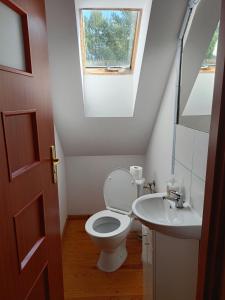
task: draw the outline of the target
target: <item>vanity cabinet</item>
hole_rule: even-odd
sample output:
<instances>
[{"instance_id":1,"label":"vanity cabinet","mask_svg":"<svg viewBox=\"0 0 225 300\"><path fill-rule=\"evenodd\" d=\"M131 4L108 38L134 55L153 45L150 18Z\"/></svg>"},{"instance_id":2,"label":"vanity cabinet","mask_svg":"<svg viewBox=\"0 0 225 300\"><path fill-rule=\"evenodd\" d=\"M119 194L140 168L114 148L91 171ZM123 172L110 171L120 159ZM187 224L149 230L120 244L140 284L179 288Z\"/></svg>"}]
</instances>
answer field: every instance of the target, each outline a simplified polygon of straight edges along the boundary
<instances>
[{"instance_id":1,"label":"vanity cabinet","mask_svg":"<svg viewBox=\"0 0 225 300\"><path fill-rule=\"evenodd\" d=\"M144 284L143 282L144 288L144 295L143 299L146 300L154 300L155 298L154 294L155 290L154 285L155 285L154 278L155 280L154 273L155 262L154 259L155 258L154 251L154 247L155 241L154 243L155 236L155 232L150 230L149 229L149 228L143 225L142 226L142 256L143 270L143 274Z\"/></svg>"},{"instance_id":2,"label":"vanity cabinet","mask_svg":"<svg viewBox=\"0 0 225 300\"><path fill-rule=\"evenodd\" d=\"M144 278L144 300L195 300L197 281L198 259L198 253L199 243L197 240L185 239L178 239L149 230L146 226L142 226L142 255Z\"/></svg>"}]
</instances>

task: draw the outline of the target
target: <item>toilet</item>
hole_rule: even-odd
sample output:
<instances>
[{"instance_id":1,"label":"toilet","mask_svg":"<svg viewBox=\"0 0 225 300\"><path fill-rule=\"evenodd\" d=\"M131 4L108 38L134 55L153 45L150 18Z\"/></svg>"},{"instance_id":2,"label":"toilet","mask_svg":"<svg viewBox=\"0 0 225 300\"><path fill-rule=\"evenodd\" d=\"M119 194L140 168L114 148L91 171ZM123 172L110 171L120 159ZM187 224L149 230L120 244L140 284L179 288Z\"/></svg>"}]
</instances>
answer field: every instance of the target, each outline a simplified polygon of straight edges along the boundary
<instances>
[{"instance_id":1,"label":"toilet","mask_svg":"<svg viewBox=\"0 0 225 300\"><path fill-rule=\"evenodd\" d=\"M132 214L132 203L137 197L137 186L134 178L127 169L117 169L108 175L105 181L103 190L106 209L96 213L88 219L85 225L85 229L92 239L101 250L97 265L100 270L107 272L112 272L118 269L126 259L127 255L126 244L126 238L130 230L133 219Z\"/></svg>"}]
</instances>

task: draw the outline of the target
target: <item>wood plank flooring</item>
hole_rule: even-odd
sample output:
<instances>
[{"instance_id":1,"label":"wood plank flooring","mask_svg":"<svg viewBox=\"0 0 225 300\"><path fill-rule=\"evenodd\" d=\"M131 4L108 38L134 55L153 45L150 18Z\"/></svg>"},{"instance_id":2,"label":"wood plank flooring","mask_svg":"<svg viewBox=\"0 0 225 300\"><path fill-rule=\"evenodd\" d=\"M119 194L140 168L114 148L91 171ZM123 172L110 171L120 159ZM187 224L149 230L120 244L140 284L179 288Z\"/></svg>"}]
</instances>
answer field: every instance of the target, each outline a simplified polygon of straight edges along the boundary
<instances>
[{"instance_id":1,"label":"wood plank flooring","mask_svg":"<svg viewBox=\"0 0 225 300\"><path fill-rule=\"evenodd\" d=\"M85 220L69 220L64 233L63 242L63 260L64 278L65 300L72 300L76 299L85 300L139 300L143 299L143 273L141 261L141 242L137 237L137 233L130 233L127 241L128 257L125 263L120 269L112 273L106 273L99 270L96 266L96 262L98 258L99 251L84 230Z\"/></svg>"}]
</instances>

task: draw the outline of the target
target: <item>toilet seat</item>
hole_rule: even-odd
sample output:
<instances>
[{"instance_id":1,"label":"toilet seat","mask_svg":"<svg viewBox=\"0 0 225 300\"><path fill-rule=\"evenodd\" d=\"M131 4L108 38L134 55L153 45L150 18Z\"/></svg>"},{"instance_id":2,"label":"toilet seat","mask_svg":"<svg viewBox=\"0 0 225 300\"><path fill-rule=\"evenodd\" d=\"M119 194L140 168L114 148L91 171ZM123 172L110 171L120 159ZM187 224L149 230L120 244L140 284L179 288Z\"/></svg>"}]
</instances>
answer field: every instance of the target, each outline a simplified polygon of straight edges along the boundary
<instances>
[{"instance_id":1,"label":"toilet seat","mask_svg":"<svg viewBox=\"0 0 225 300\"><path fill-rule=\"evenodd\" d=\"M108 210L103 210L91 216L87 221L85 225L85 230L91 235L95 237L104 238L108 237L107 238L116 236L120 234L126 230L129 226L131 223L131 219L129 216L118 213ZM120 222L119 227L112 231L102 233L94 229L94 225L97 221L102 219L100 218L106 218L104 217L109 217L115 219L115 222L118 221Z\"/></svg>"},{"instance_id":2,"label":"toilet seat","mask_svg":"<svg viewBox=\"0 0 225 300\"><path fill-rule=\"evenodd\" d=\"M109 174L105 181L103 189L104 199L107 209L113 211L124 214L130 215L132 212L132 206L133 202L137 197L137 188L136 183L134 178L129 171L130 170L120 168L120 169L115 170Z\"/></svg>"}]
</instances>

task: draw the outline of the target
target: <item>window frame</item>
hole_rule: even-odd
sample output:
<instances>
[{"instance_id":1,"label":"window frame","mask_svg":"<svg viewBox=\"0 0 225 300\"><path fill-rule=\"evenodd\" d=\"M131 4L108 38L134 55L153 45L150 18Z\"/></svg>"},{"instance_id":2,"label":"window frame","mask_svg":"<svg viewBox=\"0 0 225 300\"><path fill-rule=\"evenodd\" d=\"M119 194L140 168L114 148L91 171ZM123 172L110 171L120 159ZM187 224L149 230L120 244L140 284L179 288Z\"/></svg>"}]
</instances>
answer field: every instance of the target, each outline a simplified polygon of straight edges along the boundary
<instances>
[{"instance_id":1,"label":"window frame","mask_svg":"<svg viewBox=\"0 0 225 300\"><path fill-rule=\"evenodd\" d=\"M80 31L80 40L82 68L84 73L86 74L107 75L120 75L129 74L133 73L135 66L137 50L138 43L139 37L140 29L142 14L142 9L138 8L106 8L92 7L90 8L81 8L79 13ZM97 10L101 11L103 10L124 11L133 11L137 12L137 18L135 28L134 39L133 43L131 59L130 68L116 67L110 68L112 69L105 67L86 67L86 50L85 39L84 22L83 17L81 12L85 10Z\"/></svg>"}]
</instances>

